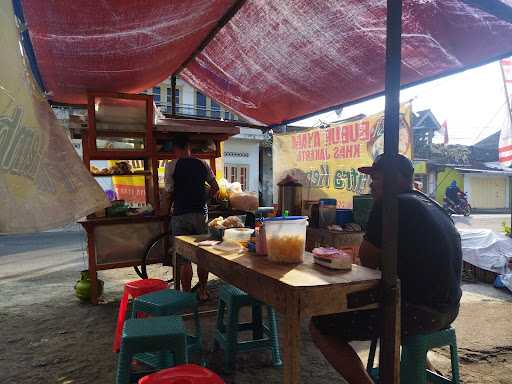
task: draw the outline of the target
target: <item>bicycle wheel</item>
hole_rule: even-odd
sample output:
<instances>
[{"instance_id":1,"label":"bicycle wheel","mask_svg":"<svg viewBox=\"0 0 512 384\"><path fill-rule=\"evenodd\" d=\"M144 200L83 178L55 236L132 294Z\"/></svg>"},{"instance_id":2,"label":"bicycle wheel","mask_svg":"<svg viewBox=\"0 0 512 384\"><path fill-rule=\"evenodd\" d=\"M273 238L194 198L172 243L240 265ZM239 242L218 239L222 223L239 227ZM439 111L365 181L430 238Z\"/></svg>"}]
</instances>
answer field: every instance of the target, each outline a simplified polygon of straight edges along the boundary
<instances>
[{"instance_id":1,"label":"bicycle wheel","mask_svg":"<svg viewBox=\"0 0 512 384\"><path fill-rule=\"evenodd\" d=\"M155 262L162 261L169 257L172 248L171 243L172 240L169 232L158 235L149 244L144 253L140 266L134 266L134 269L138 276L143 279L148 279L147 265ZM165 254L166 246L168 254ZM167 245L164 243L168 241Z\"/></svg>"}]
</instances>

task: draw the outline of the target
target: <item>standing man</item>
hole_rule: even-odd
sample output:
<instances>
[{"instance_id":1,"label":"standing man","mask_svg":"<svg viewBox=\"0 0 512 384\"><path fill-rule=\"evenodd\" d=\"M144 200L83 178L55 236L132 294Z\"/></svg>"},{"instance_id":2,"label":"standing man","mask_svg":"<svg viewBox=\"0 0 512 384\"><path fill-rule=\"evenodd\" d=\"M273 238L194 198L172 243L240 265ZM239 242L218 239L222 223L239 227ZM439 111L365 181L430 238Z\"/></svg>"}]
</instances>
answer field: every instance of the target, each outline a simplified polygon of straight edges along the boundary
<instances>
[{"instance_id":1,"label":"standing man","mask_svg":"<svg viewBox=\"0 0 512 384\"><path fill-rule=\"evenodd\" d=\"M401 284L401 324L402 336L407 336L432 332L446 328L457 318L462 292L460 287L462 262L461 239L451 219L437 203L420 192L413 190L413 179L414 169L411 161L399 154L396 160L399 184L398 207L398 274ZM333 367L351 384L369 384L373 383L357 354L348 343L357 340L372 340L383 333L383 325L380 310L365 310L345 313L313 317L310 326L310 330L313 340ZM359 168L360 172L370 175L372 179L371 188L374 204L370 215L364 240L360 248L359 257L363 265L372 268L380 268L382 261L382 233L383 217L382 206L384 174L383 169L384 165L383 158L379 155L371 167Z\"/></svg>"},{"instance_id":2,"label":"standing man","mask_svg":"<svg viewBox=\"0 0 512 384\"><path fill-rule=\"evenodd\" d=\"M180 134L173 137L173 152L177 159L165 165L165 189L168 195L169 207L169 213L172 212L171 223L172 236L187 235L196 235L208 233L208 210L207 206L208 190L206 183L208 183L210 195L215 196L219 190L215 176L209 165L205 161L192 157L190 143L187 136ZM182 265L180 270L181 282L184 291L190 291L193 272L191 262L186 260ZM209 299L207 288L208 272L198 266L197 270L199 281L198 298L202 301Z\"/></svg>"}]
</instances>

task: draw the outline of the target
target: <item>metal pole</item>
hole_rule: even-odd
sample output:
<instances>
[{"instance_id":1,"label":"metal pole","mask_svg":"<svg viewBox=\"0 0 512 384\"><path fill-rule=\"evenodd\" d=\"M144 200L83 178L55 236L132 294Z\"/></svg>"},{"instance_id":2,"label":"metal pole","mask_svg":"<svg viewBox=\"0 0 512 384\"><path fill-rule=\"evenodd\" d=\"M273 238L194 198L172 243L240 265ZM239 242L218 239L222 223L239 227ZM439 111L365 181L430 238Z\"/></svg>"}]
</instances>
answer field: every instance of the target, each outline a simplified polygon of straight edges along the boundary
<instances>
[{"instance_id":1,"label":"metal pole","mask_svg":"<svg viewBox=\"0 0 512 384\"><path fill-rule=\"evenodd\" d=\"M172 91L171 100L171 113L172 117L176 116L176 76L173 75L171 78L171 93Z\"/></svg>"},{"instance_id":2,"label":"metal pole","mask_svg":"<svg viewBox=\"0 0 512 384\"><path fill-rule=\"evenodd\" d=\"M399 145L400 103L399 99L400 95L401 38L402 0L387 0L386 47L385 88L384 152L385 167L384 180L383 219L383 254L382 267L383 309L384 329L381 338L380 360L381 380L382 384L392 384L399 383L400 377L400 286L397 273L398 217L398 173L394 171Z\"/></svg>"}]
</instances>

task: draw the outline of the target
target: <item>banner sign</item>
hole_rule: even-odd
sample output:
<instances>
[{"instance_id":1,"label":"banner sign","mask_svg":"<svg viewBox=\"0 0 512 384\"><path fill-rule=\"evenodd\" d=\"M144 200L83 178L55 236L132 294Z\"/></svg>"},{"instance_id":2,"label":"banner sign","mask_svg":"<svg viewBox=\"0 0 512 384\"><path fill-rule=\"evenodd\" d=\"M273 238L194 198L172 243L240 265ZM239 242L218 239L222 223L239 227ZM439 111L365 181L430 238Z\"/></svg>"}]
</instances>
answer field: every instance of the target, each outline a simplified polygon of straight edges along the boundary
<instances>
[{"instance_id":1,"label":"banner sign","mask_svg":"<svg viewBox=\"0 0 512 384\"><path fill-rule=\"evenodd\" d=\"M103 192L83 164L66 134L34 80L21 51L20 37L11 1L1 1L0 6L0 197L0 233L16 233L40 231L69 224L86 215L108 206L108 202Z\"/></svg>"},{"instance_id":2,"label":"banner sign","mask_svg":"<svg viewBox=\"0 0 512 384\"><path fill-rule=\"evenodd\" d=\"M112 176L112 183L117 199L123 200L127 203L133 206L140 206L146 204L145 177L143 176ZM159 187L164 189L164 183L165 165L168 160L160 160L158 169ZM131 165L133 171L144 171L144 162L141 160L123 160ZM109 168L113 166L119 161L108 161Z\"/></svg>"},{"instance_id":3,"label":"banner sign","mask_svg":"<svg viewBox=\"0 0 512 384\"><path fill-rule=\"evenodd\" d=\"M123 200L130 205L136 205L138 206L146 204L145 187L145 180L144 176L112 176L112 183L117 199ZM163 189L164 185L165 165L172 160L159 160L158 176L159 182L159 188ZM133 171L144 171L144 164L142 160L122 160L128 162L131 166ZM223 176L223 157L216 158L216 177L219 181ZM114 165L119 161L108 161L109 168Z\"/></svg>"},{"instance_id":4,"label":"banner sign","mask_svg":"<svg viewBox=\"0 0 512 384\"><path fill-rule=\"evenodd\" d=\"M414 172L416 174L427 174L427 162L423 160L413 160Z\"/></svg>"},{"instance_id":5,"label":"banner sign","mask_svg":"<svg viewBox=\"0 0 512 384\"><path fill-rule=\"evenodd\" d=\"M500 60L505 91L506 95L508 118L502 127L500 133L498 149L499 157L499 161L503 167L510 167L512 164L512 108L511 104L512 94L512 58Z\"/></svg>"},{"instance_id":6,"label":"banner sign","mask_svg":"<svg viewBox=\"0 0 512 384\"><path fill-rule=\"evenodd\" d=\"M308 129L303 131L284 134L278 134L273 136L273 160L274 202L277 202L277 183L288 175L292 175L304 185L303 200L317 200L321 198L337 198L338 207L352 208L352 195L368 193L370 180L367 175L359 173L357 169L362 166L371 165L375 157L384 151L384 113L379 113L359 120L332 125L325 128ZM400 152L410 158L412 153L411 123L411 107L409 103L401 106L400 121Z\"/></svg>"}]
</instances>

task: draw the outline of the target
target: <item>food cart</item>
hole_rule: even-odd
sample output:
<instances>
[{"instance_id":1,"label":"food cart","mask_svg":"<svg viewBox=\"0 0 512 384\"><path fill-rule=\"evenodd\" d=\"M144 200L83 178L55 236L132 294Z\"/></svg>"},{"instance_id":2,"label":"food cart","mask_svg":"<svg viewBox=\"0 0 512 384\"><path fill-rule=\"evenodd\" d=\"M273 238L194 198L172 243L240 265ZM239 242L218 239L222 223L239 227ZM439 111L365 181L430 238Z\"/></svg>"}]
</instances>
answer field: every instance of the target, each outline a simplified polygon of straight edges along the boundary
<instances>
[{"instance_id":1,"label":"food cart","mask_svg":"<svg viewBox=\"0 0 512 384\"><path fill-rule=\"evenodd\" d=\"M381 360L381 378L384 383L399 382L399 352L400 348L399 287L396 264L398 223L393 156L398 153L400 87L422 83L511 55L512 10L507 1L494 0L482 1L467 0L418 2L386 1L335 2L329 5L300 1L237 2L177 2L158 2L160 19L156 20L152 9L144 9L133 2L116 8L116 23L105 23L105 13L112 13L111 4L90 6L83 2L74 7L54 4L49 12L45 1L17 2L26 40L32 41L39 68L34 72L41 75L54 101L82 104L86 89L141 90L159 82L166 73L177 74L221 103L246 116L269 125L283 125L324 111L337 109L382 94L386 95L384 142L386 166L384 209L388 222L384 229L383 302L386 331L382 337ZM299 367L289 353L285 357L286 383L299 382ZM28 58L35 55L30 46Z\"/></svg>"},{"instance_id":2,"label":"food cart","mask_svg":"<svg viewBox=\"0 0 512 384\"><path fill-rule=\"evenodd\" d=\"M82 132L83 160L85 166L95 178L109 177L120 180L138 178L144 186L135 190L135 194L142 195L143 207L138 209L121 205L117 211L114 205L104 211L100 211L79 222L87 232L88 267L91 280L91 303L98 303L97 282L97 271L102 270L140 265L148 247L159 237L168 231L168 217L166 213L166 202L162 200L162 174L164 161L173 161L170 142L176 133L185 133L190 136L193 152L196 157L209 161L213 171L216 171L216 160L221 158L221 143L231 136L239 133L239 128L232 123L219 121L177 118L164 118L154 119L153 96L103 92L88 94L88 119L86 127ZM172 263L168 258L168 242L164 241L156 252L152 252L146 263ZM91 164L95 160L109 160L110 168L99 169Z\"/></svg>"}]
</instances>

